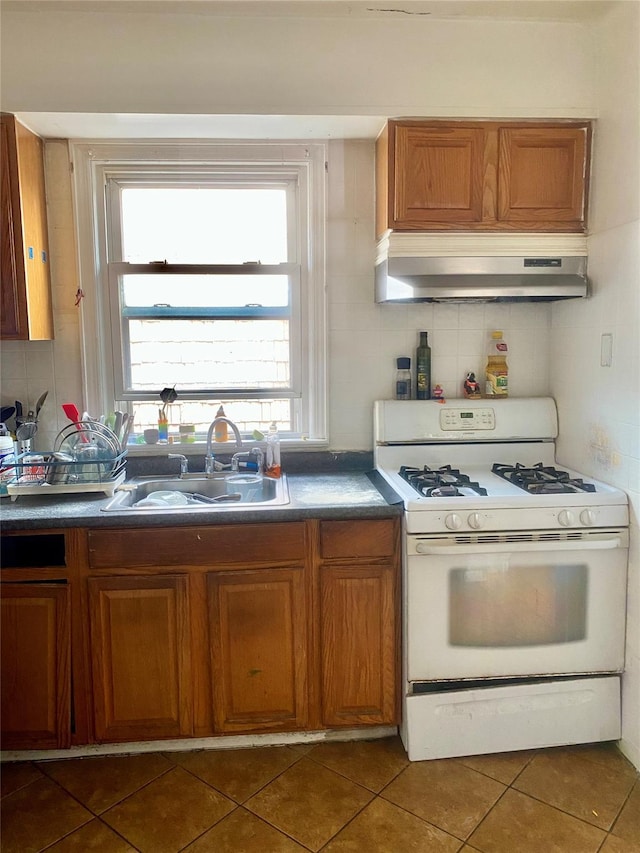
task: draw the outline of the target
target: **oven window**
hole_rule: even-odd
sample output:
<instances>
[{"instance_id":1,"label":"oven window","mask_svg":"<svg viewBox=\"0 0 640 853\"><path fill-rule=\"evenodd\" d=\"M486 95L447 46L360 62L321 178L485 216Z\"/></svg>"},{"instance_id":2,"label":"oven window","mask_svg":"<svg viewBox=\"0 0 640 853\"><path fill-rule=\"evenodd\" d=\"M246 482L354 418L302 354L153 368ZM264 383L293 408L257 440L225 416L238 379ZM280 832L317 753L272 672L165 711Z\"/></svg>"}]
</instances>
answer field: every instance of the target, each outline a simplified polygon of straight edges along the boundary
<instances>
[{"instance_id":1,"label":"oven window","mask_svg":"<svg viewBox=\"0 0 640 853\"><path fill-rule=\"evenodd\" d=\"M514 647L559 644L584 640L586 636L588 569L586 564L571 564L461 568L449 572L449 643L453 646L480 647Z\"/></svg>"}]
</instances>

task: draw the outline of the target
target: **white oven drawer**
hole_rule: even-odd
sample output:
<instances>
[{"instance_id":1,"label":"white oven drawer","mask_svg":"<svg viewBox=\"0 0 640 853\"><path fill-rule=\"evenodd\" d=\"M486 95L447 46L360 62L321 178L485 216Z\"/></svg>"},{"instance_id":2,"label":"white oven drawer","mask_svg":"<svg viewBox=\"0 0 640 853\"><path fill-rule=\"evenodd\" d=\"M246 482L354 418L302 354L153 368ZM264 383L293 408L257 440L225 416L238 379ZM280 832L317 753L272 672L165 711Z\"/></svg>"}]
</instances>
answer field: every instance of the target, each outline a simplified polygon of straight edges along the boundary
<instances>
[{"instance_id":1,"label":"white oven drawer","mask_svg":"<svg viewBox=\"0 0 640 853\"><path fill-rule=\"evenodd\" d=\"M601 678L577 679L452 692L409 696L405 698L401 736L410 760L415 761L620 739L621 733L619 677L611 676Z\"/></svg>"},{"instance_id":2,"label":"white oven drawer","mask_svg":"<svg viewBox=\"0 0 640 853\"><path fill-rule=\"evenodd\" d=\"M621 535L612 535L593 542L596 547L585 548L583 542L544 543L522 547L503 544L464 546L448 542L410 541L406 563L406 668L408 681L427 681L618 672L623 670L626 597L627 548L621 546ZM423 546L425 553L417 554L415 546Z\"/></svg>"}]
</instances>

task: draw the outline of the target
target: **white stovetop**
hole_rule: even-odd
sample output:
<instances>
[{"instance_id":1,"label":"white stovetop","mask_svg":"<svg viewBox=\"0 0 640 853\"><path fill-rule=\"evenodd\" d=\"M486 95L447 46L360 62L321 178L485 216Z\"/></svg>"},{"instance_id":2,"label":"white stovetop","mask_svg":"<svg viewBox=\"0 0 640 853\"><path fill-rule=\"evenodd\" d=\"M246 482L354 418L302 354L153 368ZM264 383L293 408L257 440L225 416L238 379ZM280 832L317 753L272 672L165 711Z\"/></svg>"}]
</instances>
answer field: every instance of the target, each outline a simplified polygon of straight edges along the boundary
<instances>
[{"instance_id":1,"label":"white stovetop","mask_svg":"<svg viewBox=\"0 0 640 853\"><path fill-rule=\"evenodd\" d=\"M378 401L375 405L375 437L374 460L377 469L403 500L407 532L442 532L451 527L445 521L452 512L460 518L460 531L470 531L474 526L468 522L472 513L480 513L480 530L516 530L575 529L628 524L627 498L624 492L555 462L555 439L557 432L554 401L547 398L523 398L497 401L480 400L476 401L454 400L442 406L432 401ZM531 494L493 473L491 468L494 463L531 466L541 463L567 472L570 476L594 484L596 492L555 493L542 495ZM426 497L421 495L398 474L402 465L420 468L424 466L435 469L448 465L458 469L487 491L487 495L472 494L450 497ZM458 427L462 419L450 431L441 413L448 409L452 418L459 411L471 412L479 428L464 433Z\"/></svg>"}]
</instances>

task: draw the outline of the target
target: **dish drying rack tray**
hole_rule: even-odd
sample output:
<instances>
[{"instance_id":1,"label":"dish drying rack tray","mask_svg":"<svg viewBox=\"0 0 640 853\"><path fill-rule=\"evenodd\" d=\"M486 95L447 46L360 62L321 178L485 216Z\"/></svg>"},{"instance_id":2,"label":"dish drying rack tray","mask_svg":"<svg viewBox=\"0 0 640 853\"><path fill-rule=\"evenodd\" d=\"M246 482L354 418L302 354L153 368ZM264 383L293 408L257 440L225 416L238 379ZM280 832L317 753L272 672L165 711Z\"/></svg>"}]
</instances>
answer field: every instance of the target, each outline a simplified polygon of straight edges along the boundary
<instances>
[{"instance_id":1,"label":"dish drying rack tray","mask_svg":"<svg viewBox=\"0 0 640 853\"><path fill-rule=\"evenodd\" d=\"M7 492L13 501L20 495L38 496L100 492L112 497L116 489L125 480L127 450L123 449L115 433L107 427L98 423L84 421L64 427L56 438L54 451L28 452L18 455L13 466L16 475L7 483Z\"/></svg>"}]
</instances>

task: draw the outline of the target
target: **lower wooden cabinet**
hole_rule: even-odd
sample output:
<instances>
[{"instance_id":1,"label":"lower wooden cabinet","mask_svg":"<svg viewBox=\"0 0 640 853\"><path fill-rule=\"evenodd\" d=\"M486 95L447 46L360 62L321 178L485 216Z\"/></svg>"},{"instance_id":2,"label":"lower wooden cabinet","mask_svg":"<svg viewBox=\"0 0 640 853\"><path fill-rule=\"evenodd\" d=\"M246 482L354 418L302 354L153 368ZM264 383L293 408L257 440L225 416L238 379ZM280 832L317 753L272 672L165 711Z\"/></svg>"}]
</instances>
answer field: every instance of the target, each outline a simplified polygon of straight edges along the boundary
<instances>
[{"instance_id":1,"label":"lower wooden cabinet","mask_svg":"<svg viewBox=\"0 0 640 853\"><path fill-rule=\"evenodd\" d=\"M1 595L1 705L2 749L61 748L70 746L71 716L71 659L70 602L69 585L65 583L2 583Z\"/></svg>"},{"instance_id":2,"label":"lower wooden cabinet","mask_svg":"<svg viewBox=\"0 0 640 853\"><path fill-rule=\"evenodd\" d=\"M89 579L89 592L93 694L95 714L95 737L99 741L144 740L192 735L192 696L190 658L189 613L186 575L157 575L149 577L110 577Z\"/></svg>"},{"instance_id":3,"label":"lower wooden cabinet","mask_svg":"<svg viewBox=\"0 0 640 853\"><path fill-rule=\"evenodd\" d=\"M399 722L399 672L400 664L399 591L400 524L390 518L346 521L325 521L320 524L319 547L320 556L319 581L320 592L319 641L321 652L321 722L327 727L392 724Z\"/></svg>"},{"instance_id":4,"label":"lower wooden cabinet","mask_svg":"<svg viewBox=\"0 0 640 853\"><path fill-rule=\"evenodd\" d=\"M323 568L321 574L321 613L320 634L322 678L322 721L326 727L352 726L363 724L392 724L397 722L398 688L398 652L397 621L395 617L395 592L396 574L391 566L337 566Z\"/></svg>"},{"instance_id":5,"label":"lower wooden cabinet","mask_svg":"<svg viewBox=\"0 0 640 853\"><path fill-rule=\"evenodd\" d=\"M307 721L308 705L308 610L304 566L292 568L210 573L208 579L211 666L215 729L220 732L304 729Z\"/></svg>"},{"instance_id":6,"label":"lower wooden cabinet","mask_svg":"<svg viewBox=\"0 0 640 853\"><path fill-rule=\"evenodd\" d=\"M124 742L396 724L399 720L399 519L343 520L198 527L68 531L64 564L40 568L41 553L22 556L9 571L23 572L18 581L2 583L2 718L3 748L61 747L89 742ZM65 583L29 582L40 572L66 573Z\"/></svg>"}]
</instances>

